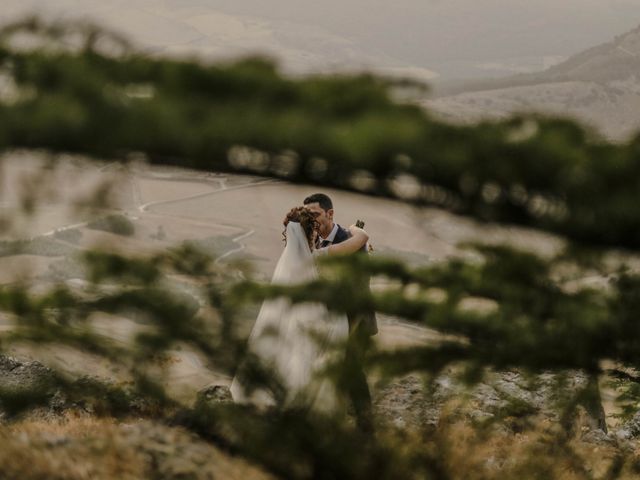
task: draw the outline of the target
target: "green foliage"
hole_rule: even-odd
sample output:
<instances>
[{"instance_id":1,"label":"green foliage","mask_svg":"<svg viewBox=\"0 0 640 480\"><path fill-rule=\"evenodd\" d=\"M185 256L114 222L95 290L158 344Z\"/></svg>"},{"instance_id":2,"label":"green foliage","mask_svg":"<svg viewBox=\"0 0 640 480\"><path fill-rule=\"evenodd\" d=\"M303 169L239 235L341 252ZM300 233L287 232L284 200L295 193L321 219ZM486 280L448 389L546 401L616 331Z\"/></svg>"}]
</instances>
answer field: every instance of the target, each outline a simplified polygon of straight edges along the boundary
<instances>
[{"instance_id":1,"label":"green foliage","mask_svg":"<svg viewBox=\"0 0 640 480\"><path fill-rule=\"evenodd\" d=\"M412 269L397 261L357 256L324 262L338 271L330 280L322 280L309 285L290 287L254 284L240 284L235 287L234 294L241 298L256 298L288 296L295 302L320 301L339 311L365 311L371 307L381 313L408 319L453 336L460 340L393 354L390 358L384 355L379 359L392 362L395 373L405 373L414 369L436 371L452 361L463 360L498 367L522 366L534 369L557 368L583 368L596 371L600 359L617 359L630 362L637 362L637 339L635 322L628 321L627 316L636 318L634 303L617 301L615 293L609 296L602 292L585 288L575 292L566 292L554 282L547 262L531 254L501 247L479 247L485 261L469 263L458 260ZM399 282L399 287L369 295L349 273L363 271L373 276L382 275ZM478 298L494 301L495 307L486 312L461 309L461 302L469 298ZM625 276L613 285L614 291L624 292L633 277ZM432 299L426 293L431 289L440 289L446 292L446 300Z\"/></svg>"},{"instance_id":2,"label":"green foliage","mask_svg":"<svg viewBox=\"0 0 640 480\"><path fill-rule=\"evenodd\" d=\"M640 379L635 373L617 369L615 369L609 372L612 377L611 386L619 392L618 400L621 404L621 411L618 417L627 420L631 419L640 409Z\"/></svg>"},{"instance_id":3,"label":"green foliage","mask_svg":"<svg viewBox=\"0 0 640 480\"><path fill-rule=\"evenodd\" d=\"M91 31L83 50L65 48L65 27L32 21L5 31L6 42L0 45L1 72L14 82L18 93L0 103L0 148L43 148L53 152L72 152L121 159L130 154L144 154L152 163L171 164L206 170L247 172L398 198L415 203L436 205L484 220L525 224L561 234L580 242L637 248L640 242L637 177L639 179L638 138L619 146L591 138L585 129L571 121L528 115L472 126L452 126L434 120L419 107L394 101L394 83L371 76L351 75L319 76L296 80L284 78L270 62L256 58L212 65L176 60L149 58L124 47L121 56L101 54L94 39L111 37ZM9 45L12 31L29 32L48 41L49 48L42 50L18 50Z\"/></svg>"},{"instance_id":4,"label":"green foliage","mask_svg":"<svg viewBox=\"0 0 640 480\"><path fill-rule=\"evenodd\" d=\"M15 320L11 330L3 334L2 340L8 345L17 342L40 344L63 345L101 357L129 372L134 384L133 392L145 398L168 405L172 402L151 372L158 370L158 361L171 348L190 346L222 368L231 361L228 357L235 344L228 327L218 319L202 316L200 302L221 297L218 291L226 289L238 274L238 270L220 270L209 257L202 256L194 262L195 253L187 248L160 254L150 259L128 258L113 254L94 251L87 252L83 258L91 285L83 290L73 289L61 285L39 295L27 293L21 285L9 286L0 289L0 311L12 315ZM143 327L130 344L110 341L93 328L90 315L101 312L132 319ZM196 298L191 294L175 290L175 283L167 276L177 273L207 280L198 285ZM61 387L72 391L78 396L78 385L61 383ZM232 314L229 307L220 316L230 323ZM10 392L0 397L11 403Z\"/></svg>"},{"instance_id":5,"label":"green foliage","mask_svg":"<svg viewBox=\"0 0 640 480\"><path fill-rule=\"evenodd\" d=\"M437 461L425 452L418 458L413 458L393 443L377 442L348 427L344 423L331 418L315 418L292 411L279 412L271 410L268 415L259 415L247 408L226 405L222 407L212 408L202 407L194 412L190 419L191 427L204 436L215 437L217 431L234 431L230 447L240 451L249 458L262 465L281 478L298 479L316 478L321 479L346 478L352 479L441 478Z\"/></svg>"},{"instance_id":6,"label":"green foliage","mask_svg":"<svg viewBox=\"0 0 640 480\"><path fill-rule=\"evenodd\" d=\"M132 236L135 232L135 227L132 221L123 215L112 214L92 221L87 224L88 229L100 230L124 236Z\"/></svg>"},{"instance_id":7,"label":"green foliage","mask_svg":"<svg viewBox=\"0 0 640 480\"><path fill-rule=\"evenodd\" d=\"M326 260L326 277L308 285L284 286L257 284L241 264L218 265L209 254L229 246L229 238L217 237L191 243L141 259L103 252L86 252L83 256L91 285L84 289L61 285L37 294L20 284L0 289L0 310L15 320L14 329L2 334L3 343L60 344L101 357L129 372L134 393L152 401L164 415L181 404L165 390L163 361L171 349L186 346L231 375L245 349L237 330L240 313L263 300L285 296L295 302L323 302L338 313L369 310L400 317L447 335L441 342L393 351L374 351L366 361L383 377L417 371L433 376L448 367L459 368L470 382L480 379L483 369L515 367L533 371L579 368L597 375L603 360L633 367L640 365L640 275L618 271L607 289L569 288L560 274L563 270L605 272L598 247L640 247L639 138L618 146L591 138L581 126L569 121L528 115L458 128L435 120L417 106L395 101L395 83L369 75L337 75L290 79L280 74L272 63L258 58L215 64L152 58L130 50L124 41L96 29L44 24L35 20L8 28L0 36L0 73L15 84L15 95L0 98L0 150L20 148L76 153L122 160L143 155L151 162L217 171L245 172L390 197L420 205L435 205L485 221L523 224L563 235L570 247L553 259L503 246L474 245L476 258L412 266L394 259L360 256ZM340 418L327 418L296 410L260 412L239 406L200 406L188 413L188 427L259 463L284 478L447 478L444 450L414 448L416 444L364 438ZM97 312L129 318L141 327L129 346L107 340L94 329L89 318ZM131 409L127 395L98 383L74 384L60 380L57 385L67 391L105 398L105 411L117 412ZM67 255L79 239L76 233L57 232L63 244L51 238L1 244L4 255L29 252L40 241L54 254ZM133 236L135 226L123 215L112 215L90 223L88 227ZM47 40L46 49L17 49L10 41L15 33L29 33ZM257 363L249 373L255 385L278 389L277 378ZM45 398L36 390L21 397L0 390L0 400L11 408ZM515 398L497 416L527 417L536 411ZM570 420L578 404L599 401L593 381L566 409ZM372 293L362 288L362 275L387 277L392 287ZM98 37L119 46L119 53L101 52ZM75 33L85 40L78 49L65 46ZM463 308L468 300L482 300L491 308ZM176 289L176 277L189 279L190 291ZM444 293L438 299L428 294L434 290Z\"/></svg>"}]
</instances>

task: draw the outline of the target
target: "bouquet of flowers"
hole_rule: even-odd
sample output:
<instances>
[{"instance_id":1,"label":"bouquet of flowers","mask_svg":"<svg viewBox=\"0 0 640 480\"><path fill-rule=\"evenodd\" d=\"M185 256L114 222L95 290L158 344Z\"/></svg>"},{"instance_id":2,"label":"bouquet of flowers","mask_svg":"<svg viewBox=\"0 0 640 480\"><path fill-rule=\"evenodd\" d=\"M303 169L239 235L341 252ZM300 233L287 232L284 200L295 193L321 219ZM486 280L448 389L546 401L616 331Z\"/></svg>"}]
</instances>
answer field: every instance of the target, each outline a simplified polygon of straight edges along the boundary
<instances>
[{"instance_id":1,"label":"bouquet of flowers","mask_svg":"<svg viewBox=\"0 0 640 480\"><path fill-rule=\"evenodd\" d=\"M358 219L355 224L356 226L357 227L363 229L365 225L365 222L362 220ZM370 243L367 242L367 251L369 252L373 252L374 248L373 247Z\"/></svg>"}]
</instances>

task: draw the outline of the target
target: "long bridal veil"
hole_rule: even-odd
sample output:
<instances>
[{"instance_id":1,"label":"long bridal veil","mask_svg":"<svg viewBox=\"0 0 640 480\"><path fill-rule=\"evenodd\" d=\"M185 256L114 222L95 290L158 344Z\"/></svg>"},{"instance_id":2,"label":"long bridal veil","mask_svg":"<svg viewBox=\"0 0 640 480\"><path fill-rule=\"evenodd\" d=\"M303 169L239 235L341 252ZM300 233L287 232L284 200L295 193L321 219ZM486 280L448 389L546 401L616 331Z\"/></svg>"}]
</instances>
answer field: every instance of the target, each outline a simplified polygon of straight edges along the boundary
<instances>
[{"instance_id":1,"label":"long bridal veil","mask_svg":"<svg viewBox=\"0 0 640 480\"><path fill-rule=\"evenodd\" d=\"M332 362L339 361L348 335L348 323L346 317L333 314L321 303L306 303L292 304L287 298L277 298L263 303L248 341L248 354L272 372L282 388L280 394L264 387L254 388L240 368L230 387L234 401L241 403L250 403L260 406L292 406L309 407L317 411L337 411L341 404L333 382L323 372ZM289 285L302 284L318 278L313 256L309 248L306 236L300 224L291 221L286 227L287 243L276 267L272 280L272 284Z\"/></svg>"}]
</instances>

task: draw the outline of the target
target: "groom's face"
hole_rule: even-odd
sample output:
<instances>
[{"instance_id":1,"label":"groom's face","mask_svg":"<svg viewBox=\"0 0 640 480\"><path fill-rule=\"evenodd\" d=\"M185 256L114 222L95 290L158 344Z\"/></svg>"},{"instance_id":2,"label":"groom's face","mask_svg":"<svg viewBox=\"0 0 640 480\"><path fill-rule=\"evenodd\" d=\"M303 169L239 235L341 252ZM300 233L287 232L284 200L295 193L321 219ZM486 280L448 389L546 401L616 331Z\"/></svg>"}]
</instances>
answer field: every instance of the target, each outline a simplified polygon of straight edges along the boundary
<instances>
[{"instance_id":1,"label":"groom's face","mask_svg":"<svg viewBox=\"0 0 640 480\"><path fill-rule=\"evenodd\" d=\"M326 229L333 226L333 216L334 210L330 209L326 211L317 202L305 205L306 208L317 215L317 220L320 225L322 231Z\"/></svg>"}]
</instances>

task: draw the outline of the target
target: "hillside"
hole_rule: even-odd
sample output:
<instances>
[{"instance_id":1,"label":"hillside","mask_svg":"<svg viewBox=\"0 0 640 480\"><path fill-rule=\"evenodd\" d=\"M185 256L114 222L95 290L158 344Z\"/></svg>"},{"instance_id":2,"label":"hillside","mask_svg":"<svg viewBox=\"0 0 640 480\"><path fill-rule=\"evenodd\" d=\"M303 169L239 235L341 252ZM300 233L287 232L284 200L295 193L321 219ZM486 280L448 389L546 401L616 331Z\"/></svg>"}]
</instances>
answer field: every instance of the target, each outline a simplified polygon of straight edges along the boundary
<instances>
[{"instance_id":1,"label":"hillside","mask_svg":"<svg viewBox=\"0 0 640 480\"><path fill-rule=\"evenodd\" d=\"M633 30L616 38L611 42L589 49L570 58L566 61L539 74L540 80L545 82L560 81L564 79L600 82L622 81L634 76L640 74L640 25Z\"/></svg>"},{"instance_id":2,"label":"hillside","mask_svg":"<svg viewBox=\"0 0 640 480\"><path fill-rule=\"evenodd\" d=\"M560 63L540 72L520 74L498 79L474 80L463 82L449 82L437 86L436 92L438 96L446 96L477 91L493 90L519 86L526 86L544 83L553 83L565 81L608 82L623 81L640 74L640 26L620 36L609 42L590 48L575 55Z\"/></svg>"},{"instance_id":3,"label":"hillside","mask_svg":"<svg viewBox=\"0 0 640 480\"><path fill-rule=\"evenodd\" d=\"M470 122L485 118L500 118L513 113L528 111L566 115L580 120L600 131L605 137L615 140L623 140L640 128L640 26L608 43L591 48L571 57L567 60L540 73L517 75L503 79L444 86L436 90L436 97L425 102L425 106L447 119L456 122Z\"/></svg>"}]
</instances>

